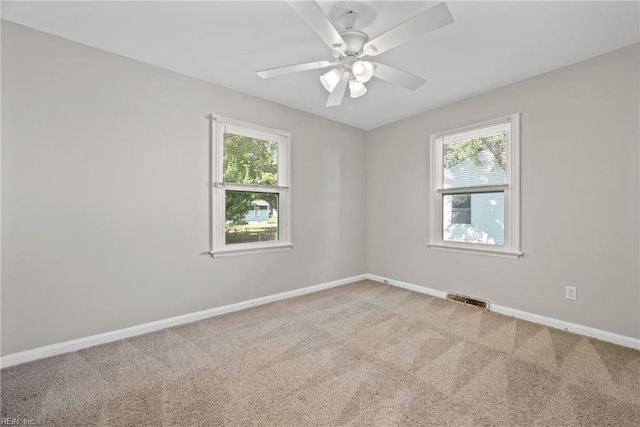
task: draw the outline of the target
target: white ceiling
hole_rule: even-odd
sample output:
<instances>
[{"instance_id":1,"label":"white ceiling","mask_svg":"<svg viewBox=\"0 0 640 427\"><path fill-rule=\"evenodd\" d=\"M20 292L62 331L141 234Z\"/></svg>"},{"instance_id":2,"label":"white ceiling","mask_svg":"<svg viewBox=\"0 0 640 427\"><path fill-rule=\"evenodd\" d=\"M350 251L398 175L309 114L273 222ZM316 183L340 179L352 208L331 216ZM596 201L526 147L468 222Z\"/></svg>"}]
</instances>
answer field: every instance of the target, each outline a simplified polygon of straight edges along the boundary
<instances>
[{"instance_id":1,"label":"white ceiling","mask_svg":"<svg viewBox=\"0 0 640 427\"><path fill-rule=\"evenodd\" d=\"M2 1L2 18L46 32L135 59L367 130L632 44L640 41L640 5L639 1L567 2L467 2L447 1L455 23L378 56L376 60L426 78L428 82L415 92L375 79L368 83L368 93L357 100L346 97L340 107L324 107L328 95L319 82L319 76L327 70L308 71L264 80L254 74L256 70L291 64L332 58L329 50L318 37L286 3L281 1L121 2L18 2ZM373 37L437 3L420 1L398 2L326 1L319 5L335 23L342 12L352 8L361 15L359 28Z\"/></svg>"}]
</instances>

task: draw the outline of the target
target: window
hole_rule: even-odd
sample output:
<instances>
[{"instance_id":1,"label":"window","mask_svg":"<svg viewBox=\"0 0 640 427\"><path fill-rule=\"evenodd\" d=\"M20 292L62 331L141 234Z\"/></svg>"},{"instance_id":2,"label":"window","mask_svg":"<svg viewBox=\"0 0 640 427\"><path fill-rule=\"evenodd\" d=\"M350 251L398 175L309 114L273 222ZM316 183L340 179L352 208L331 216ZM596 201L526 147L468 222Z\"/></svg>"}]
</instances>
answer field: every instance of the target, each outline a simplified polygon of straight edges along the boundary
<instances>
[{"instance_id":1,"label":"window","mask_svg":"<svg viewBox=\"0 0 640 427\"><path fill-rule=\"evenodd\" d=\"M519 250L519 113L472 126L432 135L430 140L431 178L431 214L429 246L434 248L478 252L518 258L521 254Z\"/></svg>"},{"instance_id":2,"label":"window","mask_svg":"<svg viewBox=\"0 0 640 427\"><path fill-rule=\"evenodd\" d=\"M289 166L290 136L289 132L266 128L234 120L210 116L211 124L211 244L210 252L214 257L250 253L276 249L287 249L291 247L290 228L290 199Z\"/></svg>"}]
</instances>

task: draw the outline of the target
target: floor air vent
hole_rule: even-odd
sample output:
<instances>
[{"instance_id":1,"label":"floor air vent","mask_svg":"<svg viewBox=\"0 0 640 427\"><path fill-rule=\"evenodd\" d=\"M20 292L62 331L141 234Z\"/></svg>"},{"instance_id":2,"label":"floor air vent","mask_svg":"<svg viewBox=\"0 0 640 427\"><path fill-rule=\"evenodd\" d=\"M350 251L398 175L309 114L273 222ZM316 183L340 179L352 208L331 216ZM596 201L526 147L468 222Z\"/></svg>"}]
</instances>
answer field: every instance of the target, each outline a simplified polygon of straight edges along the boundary
<instances>
[{"instance_id":1,"label":"floor air vent","mask_svg":"<svg viewBox=\"0 0 640 427\"><path fill-rule=\"evenodd\" d=\"M489 302L484 300L479 299L463 295L454 293L448 293L446 299L450 301L456 302L471 306L480 308L488 311L489 306Z\"/></svg>"}]
</instances>

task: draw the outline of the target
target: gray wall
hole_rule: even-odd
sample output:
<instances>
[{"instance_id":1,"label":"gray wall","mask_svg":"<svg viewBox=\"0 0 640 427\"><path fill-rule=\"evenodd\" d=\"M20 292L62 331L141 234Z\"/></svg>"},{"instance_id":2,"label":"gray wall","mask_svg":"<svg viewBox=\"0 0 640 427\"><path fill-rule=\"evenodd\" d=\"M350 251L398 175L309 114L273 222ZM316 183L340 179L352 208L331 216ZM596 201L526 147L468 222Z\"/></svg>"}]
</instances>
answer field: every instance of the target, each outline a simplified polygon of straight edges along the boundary
<instances>
[{"instance_id":1,"label":"gray wall","mask_svg":"<svg viewBox=\"0 0 640 427\"><path fill-rule=\"evenodd\" d=\"M368 272L377 275L445 291L455 291L488 299L493 303L633 337L640 337L639 208L639 45L635 45L371 131L367 143L367 200ZM521 112L521 220L522 258L517 260L439 251L427 248L428 224L428 143L430 134L517 112ZM577 286L578 301L564 300L565 285ZM414 216L416 208L425 215L421 218Z\"/></svg>"},{"instance_id":2,"label":"gray wall","mask_svg":"<svg viewBox=\"0 0 640 427\"><path fill-rule=\"evenodd\" d=\"M272 103L2 21L2 354L6 354L147 322L366 273L366 228L362 215L365 204L365 132ZM208 123L204 116L209 112L292 132L292 233L294 246L291 251L218 259L199 254L208 249Z\"/></svg>"},{"instance_id":3,"label":"gray wall","mask_svg":"<svg viewBox=\"0 0 640 427\"><path fill-rule=\"evenodd\" d=\"M361 274L366 272L442 290L453 290L486 298L493 303L640 338L640 221L638 45L631 47L414 117L367 133L302 112L2 21L2 354L10 353ZM436 251L426 248L428 225L428 146L429 134L516 112L522 112L522 248L526 256L517 260ZM203 116L210 112L292 132L293 251L212 260L200 253L208 249L207 170L208 166L207 123ZM578 286L578 302L564 300L564 285Z\"/></svg>"}]
</instances>

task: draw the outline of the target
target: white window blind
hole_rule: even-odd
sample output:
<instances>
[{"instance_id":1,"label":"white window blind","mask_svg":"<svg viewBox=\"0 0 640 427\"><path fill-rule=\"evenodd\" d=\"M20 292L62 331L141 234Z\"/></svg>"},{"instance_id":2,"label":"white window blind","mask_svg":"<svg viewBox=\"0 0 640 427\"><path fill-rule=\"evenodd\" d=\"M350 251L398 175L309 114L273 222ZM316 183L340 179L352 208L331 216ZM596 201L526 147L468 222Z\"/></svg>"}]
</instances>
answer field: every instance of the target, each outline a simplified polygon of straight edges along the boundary
<instances>
[{"instance_id":1,"label":"white window blind","mask_svg":"<svg viewBox=\"0 0 640 427\"><path fill-rule=\"evenodd\" d=\"M507 184L507 167L508 163L507 154L509 143L508 125L500 125L486 128L470 137L466 134L443 137L443 151L442 155L443 171L443 188L459 188L492 185L500 185Z\"/></svg>"}]
</instances>

